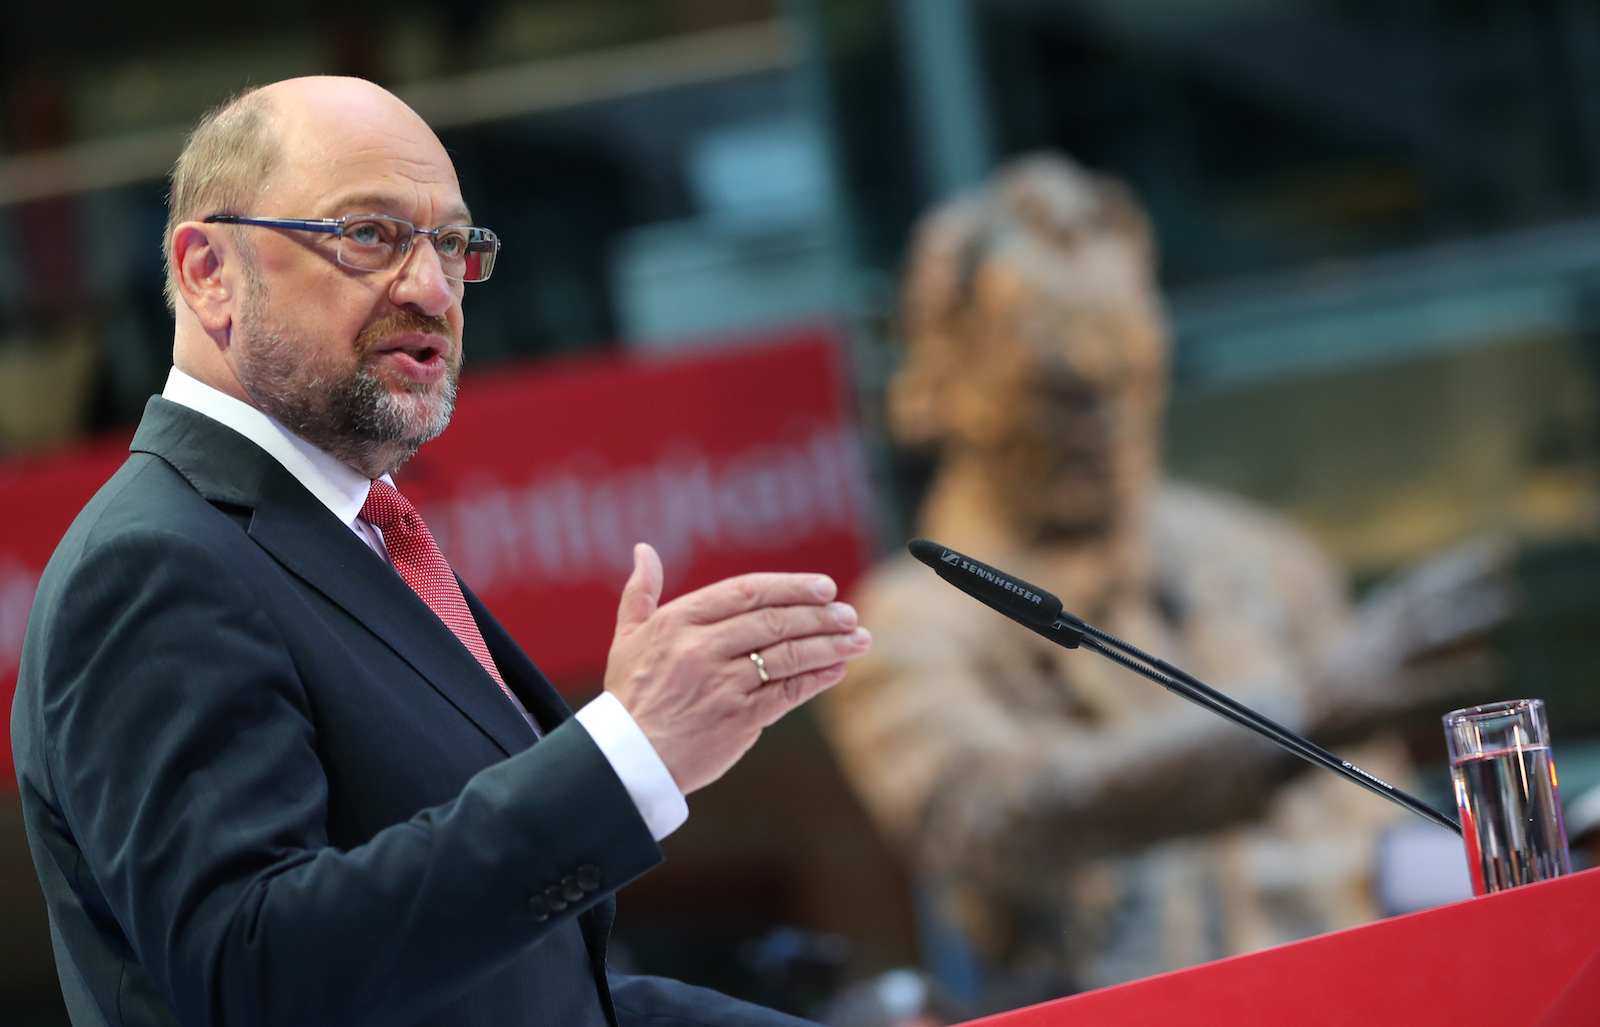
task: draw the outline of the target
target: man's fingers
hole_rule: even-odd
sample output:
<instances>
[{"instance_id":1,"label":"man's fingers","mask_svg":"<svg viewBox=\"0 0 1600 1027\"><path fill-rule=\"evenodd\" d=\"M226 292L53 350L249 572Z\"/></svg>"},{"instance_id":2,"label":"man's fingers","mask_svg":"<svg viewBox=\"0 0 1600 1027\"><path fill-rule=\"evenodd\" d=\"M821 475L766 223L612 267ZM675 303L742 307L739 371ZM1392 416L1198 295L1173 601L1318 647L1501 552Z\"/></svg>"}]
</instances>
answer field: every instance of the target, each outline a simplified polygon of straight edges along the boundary
<instances>
[{"instance_id":1,"label":"man's fingers","mask_svg":"<svg viewBox=\"0 0 1600 1027\"><path fill-rule=\"evenodd\" d=\"M835 601L824 605L798 606L772 606L750 611L700 629L710 634L715 653L730 657L765 649L787 640L815 635L844 633L854 629L858 622L856 611L847 604Z\"/></svg>"},{"instance_id":2,"label":"man's fingers","mask_svg":"<svg viewBox=\"0 0 1600 1027\"><path fill-rule=\"evenodd\" d=\"M752 695L751 699L763 728L771 725L791 710L842 680L845 675L846 667L842 661L831 665L775 682Z\"/></svg>"},{"instance_id":3,"label":"man's fingers","mask_svg":"<svg viewBox=\"0 0 1600 1027\"><path fill-rule=\"evenodd\" d=\"M837 593L837 587L830 577L816 574L753 573L723 580L678 598L667 606L680 609L690 623L711 624L754 610L770 606L819 605L831 601Z\"/></svg>"},{"instance_id":4,"label":"man's fingers","mask_svg":"<svg viewBox=\"0 0 1600 1027\"><path fill-rule=\"evenodd\" d=\"M853 659L865 654L870 649L871 635L864 627L847 633L825 634L785 641L759 651L769 676L774 681L803 675Z\"/></svg>"},{"instance_id":5,"label":"man's fingers","mask_svg":"<svg viewBox=\"0 0 1600 1027\"><path fill-rule=\"evenodd\" d=\"M645 543L638 543L634 549L634 569L623 589L618 609L617 632L619 636L632 630L655 613L662 589L664 576L660 558L653 548Z\"/></svg>"}]
</instances>

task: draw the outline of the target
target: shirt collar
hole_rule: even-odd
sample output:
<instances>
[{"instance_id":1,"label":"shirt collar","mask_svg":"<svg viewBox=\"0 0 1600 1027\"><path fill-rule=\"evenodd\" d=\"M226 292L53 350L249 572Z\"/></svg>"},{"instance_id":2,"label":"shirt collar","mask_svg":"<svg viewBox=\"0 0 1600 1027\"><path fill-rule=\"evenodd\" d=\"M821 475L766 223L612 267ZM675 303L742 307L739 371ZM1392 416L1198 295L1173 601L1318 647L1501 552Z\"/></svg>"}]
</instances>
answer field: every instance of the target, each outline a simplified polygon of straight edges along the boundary
<instances>
[{"instance_id":1,"label":"shirt collar","mask_svg":"<svg viewBox=\"0 0 1600 1027\"><path fill-rule=\"evenodd\" d=\"M300 438L271 416L200 381L173 366L162 394L163 398L205 415L248 438L274 458L343 523L353 527L364 505L372 482L358 471Z\"/></svg>"}]
</instances>

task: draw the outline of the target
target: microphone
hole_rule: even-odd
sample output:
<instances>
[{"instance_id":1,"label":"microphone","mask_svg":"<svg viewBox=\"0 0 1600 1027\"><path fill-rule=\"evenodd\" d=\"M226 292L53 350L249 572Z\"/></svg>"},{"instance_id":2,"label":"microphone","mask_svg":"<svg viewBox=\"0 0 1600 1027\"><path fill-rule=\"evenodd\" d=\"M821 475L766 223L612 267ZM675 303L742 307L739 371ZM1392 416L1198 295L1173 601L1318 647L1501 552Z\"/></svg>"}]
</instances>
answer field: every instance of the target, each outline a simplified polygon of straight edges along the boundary
<instances>
[{"instance_id":1,"label":"microphone","mask_svg":"<svg viewBox=\"0 0 1600 1027\"><path fill-rule=\"evenodd\" d=\"M910 541L907 546L913 556L934 570L937 575L963 592L1040 634L1070 648L1078 648L1084 635L1075 625L1077 618L1063 614L1063 602L1047 591L981 562L927 540L918 538Z\"/></svg>"},{"instance_id":2,"label":"microphone","mask_svg":"<svg viewBox=\"0 0 1600 1027\"><path fill-rule=\"evenodd\" d=\"M1164 661L1154 657L1064 611L1062 601L1045 590L927 539L912 539L907 546L913 556L963 592L1063 647L1090 649L1218 715L1259 734L1301 758L1332 771L1439 825L1461 834L1461 825L1452 817L1342 759Z\"/></svg>"}]
</instances>

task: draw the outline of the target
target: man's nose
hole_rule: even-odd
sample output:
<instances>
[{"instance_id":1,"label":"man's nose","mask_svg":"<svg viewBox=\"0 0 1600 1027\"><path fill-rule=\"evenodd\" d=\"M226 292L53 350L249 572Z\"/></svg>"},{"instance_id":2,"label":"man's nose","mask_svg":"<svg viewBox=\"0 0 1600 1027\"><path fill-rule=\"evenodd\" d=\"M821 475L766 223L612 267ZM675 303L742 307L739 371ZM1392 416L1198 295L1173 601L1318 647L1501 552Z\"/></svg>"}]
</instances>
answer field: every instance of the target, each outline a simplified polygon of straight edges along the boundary
<instances>
[{"instance_id":1,"label":"man's nose","mask_svg":"<svg viewBox=\"0 0 1600 1027\"><path fill-rule=\"evenodd\" d=\"M456 283L445 276L440 259L432 238L419 234L413 237L412 245L401 265L391 288L391 298L396 305L409 306L426 315L436 316L444 314L456 297Z\"/></svg>"}]
</instances>

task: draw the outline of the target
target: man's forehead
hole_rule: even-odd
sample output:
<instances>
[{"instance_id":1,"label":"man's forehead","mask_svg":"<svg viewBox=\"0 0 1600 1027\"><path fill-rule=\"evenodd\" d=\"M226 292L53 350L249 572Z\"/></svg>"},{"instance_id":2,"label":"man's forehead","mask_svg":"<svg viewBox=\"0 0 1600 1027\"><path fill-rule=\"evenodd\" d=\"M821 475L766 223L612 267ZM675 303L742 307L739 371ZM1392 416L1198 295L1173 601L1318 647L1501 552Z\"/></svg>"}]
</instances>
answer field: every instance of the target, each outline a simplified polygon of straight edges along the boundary
<instances>
[{"instance_id":1,"label":"man's forehead","mask_svg":"<svg viewBox=\"0 0 1600 1027\"><path fill-rule=\"evenodd\" d=\"M414 161L388 158L381 154L364 154L362 160L340 160L336 144L323 154L307 154L299 161L290 153L262 198L274 206L295 205L298 212L287 216L335 217L357 213L385 214L412 220L421 219L439 224L471 222L471 215L448 163L442 169L420 170Z\"/></svg>"},{"instance_id":2,"label":"man's forehead","mask_svg":"<svg viewBox=\"0 0 1600 1027\"><path fill-rule=\"evenodd\" d=\"M306 79L277 84L286 93L274 103L274 119L283 147L284 171L272 192L311 194L324 206L343 207L342 213L366 212L404 214L420 205L428 207L431 216L452 220L467 213L460 194L454 167L442 144L423 120L394 96L369 83L343 79Z\"/></svg>"},{"instance_id":3,"label":"man's forehead","mask_svg":"<svg viewBox=\"0 0 1600 1027\"><path fill-rule=\"evenodd\" d=\"M395 192L377 191L358 187L348 191L333 193L326 201L327 213L333 216L360 213L386 214L408 218L416 202L414 197ZM441 223L469 223L473 218L464 201L452 196L429 211Z\"/></svg>"}]
</instances>

